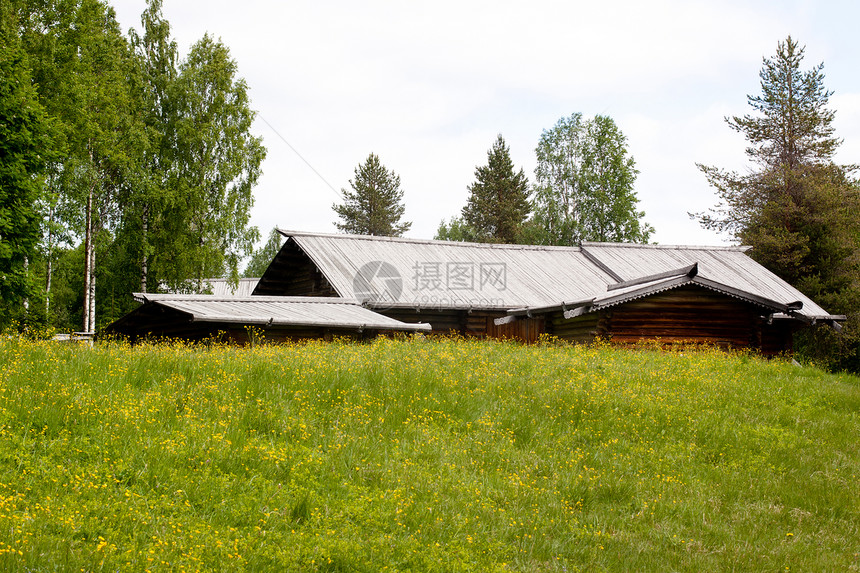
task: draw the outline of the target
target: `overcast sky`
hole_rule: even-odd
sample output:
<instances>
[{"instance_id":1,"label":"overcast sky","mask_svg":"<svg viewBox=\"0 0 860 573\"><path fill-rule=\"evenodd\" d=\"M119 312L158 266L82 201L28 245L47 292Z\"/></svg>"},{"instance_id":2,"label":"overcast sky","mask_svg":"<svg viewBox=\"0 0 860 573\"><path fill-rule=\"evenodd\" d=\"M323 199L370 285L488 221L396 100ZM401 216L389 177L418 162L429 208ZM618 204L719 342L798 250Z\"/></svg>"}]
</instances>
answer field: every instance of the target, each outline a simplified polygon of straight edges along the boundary
<instances>
[{"instance_id":1,"label":"overcast sky","mask_svg":"<svg viewBox=\"0 0 860 573\"><path fill-rule=\"evenodd\" d=\"M461 213L476 166L486 164L487 152L500 132L508 143L514 163L533 179L535 147L543 130L575 112L610 115L625 134L640 173L635 187L646 219L657 231L651 239L663 244L722 244L726 238L701 229L686 213L705 210L717 202L696 162L745 170L744 139L726 126L724 116L748 114L747 94L759 94L762 58L774 55L778 42L789 34L806 47L805 70L823 61L838 136L845 140L836 159L843 163L860 163L860 43L856 33L860 4L852 1L605 0L601 2L436 0L432 2L223 0L164 0L163 10L184 58L192 44L208 32L228 46L250 88L251 105L258 113L254 128L268 149L251 216L264 237L273 226L289 229L333 233L336 216L330 208L370 152L378 154L383 164L400 175L412 238L432 238L441 220ZM139 28L146 0L111 0L123 29Z\"/></svg>"}]
</instances>

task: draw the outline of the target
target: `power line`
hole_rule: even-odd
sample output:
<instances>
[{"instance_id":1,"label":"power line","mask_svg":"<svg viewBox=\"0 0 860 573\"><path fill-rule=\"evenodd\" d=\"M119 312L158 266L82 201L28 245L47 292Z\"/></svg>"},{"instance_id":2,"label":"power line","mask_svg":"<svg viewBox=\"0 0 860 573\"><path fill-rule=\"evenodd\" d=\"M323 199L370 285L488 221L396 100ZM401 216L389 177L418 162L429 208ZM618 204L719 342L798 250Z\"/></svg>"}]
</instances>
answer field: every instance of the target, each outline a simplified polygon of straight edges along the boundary
<instances>
[{"instance_id":1,"label":"power line","mask_svg":"<svg viewBox=\"0 0 860 573\"><path fill-rule=\"evenodd\" d=\"M313 165L303 157L295 147L288 142L274 126L261 115L258 112L257 116L288 146L316 175L337 195L339 199L343 198L340 192L326 180L320 172L315 169Z\"/></svg>"}]
</instances>

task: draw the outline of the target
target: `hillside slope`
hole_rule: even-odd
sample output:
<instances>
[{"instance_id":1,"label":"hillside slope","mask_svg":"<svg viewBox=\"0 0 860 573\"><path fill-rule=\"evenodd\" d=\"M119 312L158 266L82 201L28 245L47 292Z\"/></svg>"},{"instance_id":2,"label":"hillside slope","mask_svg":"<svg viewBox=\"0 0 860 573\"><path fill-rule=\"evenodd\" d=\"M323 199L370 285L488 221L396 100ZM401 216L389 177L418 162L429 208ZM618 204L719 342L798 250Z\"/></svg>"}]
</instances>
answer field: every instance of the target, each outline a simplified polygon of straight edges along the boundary
<instances>
[{"instance_id":1,"label":"hillside slope","mask_svg":"<svg viewBox=\"0 0 860 573\"><path fill-rule=\"evenodd\" d=\"M857 378L714 351L654 352L548 345L533 346L445 339L321 344L251 348L104 345L93 348L6 340L0 344L0 568L12 571L58 569L372 571L714 571L859 570L860 562L860 385Z\"/></svg>"}]
</instances>

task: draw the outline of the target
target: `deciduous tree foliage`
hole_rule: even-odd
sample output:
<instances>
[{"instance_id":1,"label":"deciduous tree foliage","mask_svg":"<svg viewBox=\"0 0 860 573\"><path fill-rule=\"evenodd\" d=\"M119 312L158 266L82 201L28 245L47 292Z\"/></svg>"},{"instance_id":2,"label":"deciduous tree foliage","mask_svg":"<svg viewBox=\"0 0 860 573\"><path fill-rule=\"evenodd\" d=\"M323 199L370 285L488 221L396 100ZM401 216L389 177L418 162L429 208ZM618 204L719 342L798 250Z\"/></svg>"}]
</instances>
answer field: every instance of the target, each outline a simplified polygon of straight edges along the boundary
<instances>
[{"instance_id":1,"label":"deciduous tree foliage","mask_svg":"<svg viewBox=\"0 0 860 573\"><path fill-rule=\"evenodd\" d=\"M98 0L59 1L24 5L25 37L30 48L41 100L49 114L56 118L67 143L65 160L55 170L61 175L64 209L62 214L67 226L84 244L83 330L92 331L96 325L96 255L99 245L108 240L121 217L122 197L128 189L126 181L136 165L135 154L147 146L138 121L137 103L132 96L129 83L135 72L131 52L110 7Z\"/></svg>"},{"instance_id":2,"label":"deciduous tree foliage","mask_svg":"<svg viewBox=\"0 0 860 573\"><path fill-rule=\"evenodd\" d=\"M259 248L255 250L243 274L247 278L257 278L261 277L278 253L283 245L285 238L278 231L276 226L270 231L266 243Z\"/></svg>"},{"instance_id":3,"label":"deciduous tree foliage","mask_svg":"<svg viewBox=\"0 0 860 573\"><path fill-rule=\"evenodd\" d=\"M478 242L475 230L470 226L460 217L452 217L449 221L442 220L433 239L440 240L467 242Z\"/></svg>"},{"instance_id":4,"label":"deciduous tree foliage","mask_svg":"<svg viewBox=\"0 0 860 573\"><path fill-rule=\"evenodd\" d=\"M749 172L740 173L699 165L721 200L713 210L693 215L704 227L726 233L742 243L753 246L750 256L822 304L830 313L847 313L851 315L846 335L825 344L814 340L815 336L831 337L831 333L820 333L801 342L800 352L816 347L816 358L832 365L858 367L856 312L860 310L857 286L860 227L860 190L852 175L855 167L835 165L832 156L841 142L834 134L832 123L835 112L827 107L831 92L824 87L823 63L805 71L800 68L805 50L790 37L779 43L774 57L764 60L760 74L762 94L747 99L755 114L725 118L728 125L745 136L749 144L746 152L754 167Z\"/></svg>"},{"instance_id":5,"label":"deciduous tree foliage","mask_svg":"<svg viewBox=\"0 0 860 573\"><path fill-rule=\"evenodd\" d=\"M39 100L33 85L26 54L21 44L16 16L9 5L0 6L0 327L6 327L12 319L25 320L21 310L35 293L28 266L35 259L40 238L40 219L37 205L43 190L43 173L53 152L53 127Z\"/></svg>"},{"instance_id":6,"label":"deciduous tree foliage","mask_svg":"<svg viewBox=\"0 0 860 573\"><path fill-rule=\"evenodd\" d=\"M637 210L638 202L634 189L637 172L633 158L628 155L626 138L611 118L599 115L584 122L579 112L561 120L551 129L543 132L536 150L538 164L535 171L533 210L534 214L528 229L529 241L548 244L572 245L587 241L646 242L653 230L643 219L644 213Z\"/></svg>"},{"instance_id":7,"label":"deciduous tree foliage","mask_svg":"<svg viewBox=\"0 0 860 573\"><path fill-rule=\"evenodd\" d=\"M163 214L177 199L171 188L170 175L174 159L177 140L175 134L177 114L174 95L178 61L177 43L171 38L169 22L163 18L161 11L162 0L149 0L147 8L141 16L142 35L133 29L129 32L131 43L137 57L139 83L135 86L149 145L143 152L133 200L126 206L125 231L131 238L130 245L140 262L139 290L146 293L150 286L151 270L156 288L159 276L165 274L163 266L170 266L172 259L167 249L173 239L166 234L163 224Z\"/></svg>"},{"instance_id":8,"label":"deciduous tree foliage","mask_svg":"<svg viewBox=\"0 0 860 573\"><path fill-rule=\"evenodd\" d=\"M382 165L377 155L371 153L364 163L355 168L355 177L350 182L351 191L342 188L345 203L332 205L334 210L341 220L335 224L339 230L348 233L383 236L400 236L411 228L411 222L401 222L405 209L403 202L403 191L400 187L400 176Z\"/></svg>"},{"instance_id":9,"label":"deciduous tree foliage","mask_svg":"<svg viewBox=\"0 0 860 573\"><path fill-rule=\"evenodd\" d=\"M161 0L150 0L142 17L143 31L127 40L121 33L112 10L104 0L10 0L20 19L20 32L41 104L58 126L64 151L62 158L49 164L46 190L38 204L43 213L43 253L32 267L44 274L45 291L59 293L65 308L52 308L53 323L67 327L78 313L77 329L92 330L124 313L133 303L130 292L165 287L189 286L188 280L229 275L238 278L238 263L250 250L259 233L248 225L253 189L266 149L250 132L252 117L245 82L237 77L236 65L224 45L205 36L180 64L168 23L161 17ZM72 262L81 260L84 281L69 279ZM83 294L76 300L69 296L69 285L81 283ZM62 267L61 284L52 283L54 263Z\"/></svg>"},{"instance_id":10,"label":"deciduous tree foliage","mask_svg":"<svg viewBox=\"0 0 860 573\"><path fill-rule=\"evenodd\" d=\"M181 199L167 216L171 221L172 235L177 239L172 250L177 264L172 279L193 278L202 288L202 279L228 275L238 280L238 267L242 258L251 252L254 243L260 236L256 227L249 227L250 209L253 204L252 190L262 172L260 166L266 154L261 138L249 134L255 114L250 107L247 84L237 76L237 66L226 46L206 35L193 46L187 59L181 64L174 95L177 112L175 137L176 155L172 170L171 184Z\"/></svg>"},{"instance_id":11,"label":"deciduous tree foliage","mask_svg":"<svg viewBox=\"0 0 860 573\"><path fill-rule=\"evenodd\" d=\"M476 167L475 174L476 181L468 187L470 194L466 205L462 211L463 222L471 229L475 240L483 242L514 243L518 241L522 226L530 212L528 181L522 169L515 173L508 146L500 133L488 154L487 165Z\"/></svg>"}]
</instances>

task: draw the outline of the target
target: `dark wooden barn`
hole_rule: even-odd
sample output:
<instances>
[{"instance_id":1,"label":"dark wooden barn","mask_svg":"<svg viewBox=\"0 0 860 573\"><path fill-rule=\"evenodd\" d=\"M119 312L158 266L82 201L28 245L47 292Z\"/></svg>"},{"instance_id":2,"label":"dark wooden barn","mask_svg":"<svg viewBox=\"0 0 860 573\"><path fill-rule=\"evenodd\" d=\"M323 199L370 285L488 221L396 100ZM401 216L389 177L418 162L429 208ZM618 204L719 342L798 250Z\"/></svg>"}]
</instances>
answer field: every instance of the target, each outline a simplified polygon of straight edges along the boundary
<instances>
[{"instance_id":1,"label":"dark wooden barn","mask_svg":"<svg viewBox=\"0 0 860 573\"><path fill-rule=\"evenodd\" d=\"M751 347L768 354L790 350L793 332L806 325L822 322L837 326L845 317L832 315L750 258L743 247L699 247L587 243L577 247L482 244L346 235L318 234L282 231L286 241L254 289L253 296L346 297L359 300L367 309L404 323L426 322L432 325L432 331L477 336L505 337L534 342L544 332L567 340L588 341L600 336L621 343L633 343L643 339L658 339L665 342L703 342L729 347Z\"/></svg>"}]
</instances>

